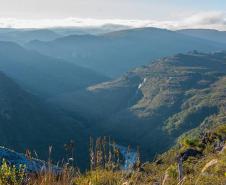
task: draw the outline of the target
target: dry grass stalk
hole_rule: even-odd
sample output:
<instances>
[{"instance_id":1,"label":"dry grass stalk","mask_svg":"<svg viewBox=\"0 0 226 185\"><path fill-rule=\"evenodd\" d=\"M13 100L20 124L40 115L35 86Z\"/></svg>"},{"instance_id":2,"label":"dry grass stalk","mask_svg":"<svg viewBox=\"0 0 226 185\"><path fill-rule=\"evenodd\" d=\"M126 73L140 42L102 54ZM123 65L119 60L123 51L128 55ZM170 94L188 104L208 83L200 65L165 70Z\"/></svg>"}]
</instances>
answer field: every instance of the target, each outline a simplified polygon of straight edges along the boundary
<instances>
[{"instance_id":1,"label":"dry grass stalk","mask_svg":"<svg viewBox=\"0 0 226 185\"><path fill-rule=\"evenodd\" d=\"M212 160L206 164L202 170L200 171L203 173L210 167L218 163L218 160L216 159L214 159Z\"/></svg>"}]
</instances>

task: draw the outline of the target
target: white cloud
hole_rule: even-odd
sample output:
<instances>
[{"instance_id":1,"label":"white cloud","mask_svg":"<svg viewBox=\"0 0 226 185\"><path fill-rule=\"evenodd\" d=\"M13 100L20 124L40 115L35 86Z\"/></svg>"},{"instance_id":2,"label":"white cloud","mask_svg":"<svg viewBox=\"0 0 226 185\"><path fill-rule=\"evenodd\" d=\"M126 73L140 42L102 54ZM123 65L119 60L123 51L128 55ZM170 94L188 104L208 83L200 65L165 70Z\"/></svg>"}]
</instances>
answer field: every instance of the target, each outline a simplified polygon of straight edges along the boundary
<instances>
[{"instance_id":1,"label":"white cloud","mask_svg":"<svg viewBox=\"0 0 226 185\"><path fill-rule=\"evenodd\" d=\"M226 30L226 13L224 12L205 12L201 13L195 14L191 16L183 21L183 26L195 27L212 28L224 30Z\"/></svg>"},{"instance_id":2,"label":"white cloud","mask_svg":"<svg viewBox=\"0 0 226 185\"><path fill-rule=\"evenodd\" d=\"M22 19L6 18L0 18L0 27L15 28L38 28L59 27L94 27L101 26L107 24L116 24L123 25L136 28L141 27L154 27L165 28L175 30L175 29L194 28L206 28L211 29L226 30L226 12L200 12L179 20L160 21L152 20L136 20L114 19L85 19L77 18L55 19L29 20Z\"/></svg>"}]
</instances>

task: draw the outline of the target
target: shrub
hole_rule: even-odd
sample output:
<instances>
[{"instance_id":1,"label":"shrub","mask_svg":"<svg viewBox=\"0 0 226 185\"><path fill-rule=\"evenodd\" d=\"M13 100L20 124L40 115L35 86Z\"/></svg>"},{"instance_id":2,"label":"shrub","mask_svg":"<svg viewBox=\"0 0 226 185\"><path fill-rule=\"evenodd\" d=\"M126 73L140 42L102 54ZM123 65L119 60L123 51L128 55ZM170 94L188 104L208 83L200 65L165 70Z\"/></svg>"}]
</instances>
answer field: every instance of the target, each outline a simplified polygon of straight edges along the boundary
<instances>
[{"instance_id":1,"label":"shrub","mask_svg":"<svg viewBox=\"0 0 226 185\"><path fill-rule=\"evenodd\" d=\"M8 165L6 161L4 159L0 168L0 185L21 185L25 180L25 167L24 167L21 165L18 169L14 166L12 166Z\"/></svg>"}]
</instances>

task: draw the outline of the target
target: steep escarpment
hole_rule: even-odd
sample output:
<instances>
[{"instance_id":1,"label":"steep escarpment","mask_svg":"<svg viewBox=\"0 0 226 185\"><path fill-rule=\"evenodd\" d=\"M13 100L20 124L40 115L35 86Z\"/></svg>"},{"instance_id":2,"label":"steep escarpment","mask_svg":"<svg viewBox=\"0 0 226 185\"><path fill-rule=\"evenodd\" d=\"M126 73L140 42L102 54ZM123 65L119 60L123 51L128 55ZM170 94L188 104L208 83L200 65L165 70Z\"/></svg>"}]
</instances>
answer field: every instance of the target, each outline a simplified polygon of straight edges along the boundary
<instances>
[{"instance_id":1,"label":"steep escarpment","mask_svg":"<svg viewBox=\"0 0 226 185\"><path fill-rule=\"evenodd\" d=\"M175 139L185 132L189 131L200 126L209 124L217 116L222 120L225 113L225 86L226 64L225 60L226 56L226 52L211 53L209 54L194 52L186 54L179 54L172 57L163 58L153 62L151 65L141 67L127 73L123 76L116 80L95 85L82 92L83 96L79 96L79 93L73 93L50 100L60 105L67 110L76 111L79 109L80 113L91 115L96 121L93 126L102 131L98 134L112 136L122 143L131 143L133 146L140 145L143 150L143 153L150 157L158 153L163 151L174 143Z\"/></svg>"},{"instance_id":2,"label":"steep escarpment","mask_svg":"<svg viewBox=\"0 0 226 185\"><path fill-rule=\"evenodd\" d=\"M20 152L24 152L28 148L32 153L33 156L35 150L41 159L47 159L48 155L48 147L53 145L53 159L58 161L65 157L64 144L68 142L72 139L76 142L83 143L77 149L83 156L79 156L79 164L84 166L86 160L87 150L86 146L88 138L84 124L81 124L81 120L79 118L73 117L45 103L36 97L24 90L11 79L2 73L0 73L0 145L14 149Z\"/></svg>"}]
</instances>

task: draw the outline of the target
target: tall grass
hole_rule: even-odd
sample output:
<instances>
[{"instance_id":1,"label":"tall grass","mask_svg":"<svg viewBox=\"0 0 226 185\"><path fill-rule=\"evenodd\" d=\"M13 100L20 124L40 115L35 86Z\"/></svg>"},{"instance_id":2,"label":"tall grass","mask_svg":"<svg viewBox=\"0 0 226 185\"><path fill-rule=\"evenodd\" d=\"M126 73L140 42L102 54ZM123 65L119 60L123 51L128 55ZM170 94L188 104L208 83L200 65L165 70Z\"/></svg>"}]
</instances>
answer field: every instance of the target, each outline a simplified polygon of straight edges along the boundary
<instances>
[{"instance_id":1,"label":"tall grass","mask_svg":"<svg viewBox=\"0 0 226 185\"><path fill-rule=\"evenodd\" d=\"M121 156L116 144L107 137L94 139L90 138L89 152L90 158L90 169L84 173L80 173L79 169L67 162L62 167L60 174L53 173L51 170L52 165L51 156L52 149L50 146L49 151L48 170L41 173L29 174L26 173L25 166L20 166L19 169L14 166L9 166L5 160L0 167L0 185L177 185L192 185L196 184L201 185L226 185L226 151L215 153L210 153L201 159L196 158L192 158L183 163L184 170L185 174L183 179L178 180L178 171L177 164L175 159L179 150L174 149L158 157L163 162L150 162L146 164L141 164L139 156L133 170L127 171L119 169L122 162Z\"/></svg>"}]
</instances>

